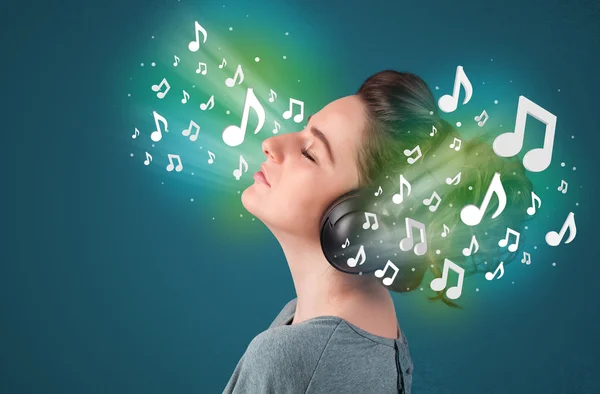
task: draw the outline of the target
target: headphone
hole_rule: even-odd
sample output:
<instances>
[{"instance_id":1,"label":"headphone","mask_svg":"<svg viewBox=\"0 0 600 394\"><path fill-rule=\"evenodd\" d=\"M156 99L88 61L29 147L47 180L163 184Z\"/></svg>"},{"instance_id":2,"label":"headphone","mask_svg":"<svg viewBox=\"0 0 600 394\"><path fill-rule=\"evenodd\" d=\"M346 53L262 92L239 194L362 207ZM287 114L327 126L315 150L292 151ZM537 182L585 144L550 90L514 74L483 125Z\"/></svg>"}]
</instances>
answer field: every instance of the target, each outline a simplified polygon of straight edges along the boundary
<instances>
[{"instance_id":1,"label":"headphone","mask_svg":"<svg viewBox=\"0 0 600 394\"><path fill-rule=\"evenodd\" d=\"M366 231L378 228L373 225L387 225L389 221L386 215L378 215L379 221L371 223L364 220L369 209L368 203L372 200L372 191L368 188L358 188L345 193L332 202L323 215L320 224L320 242L322 250L329 264L339 271L350 274L360 274L372 272L384 265L374 259L366 260L361 264L358 257L349 265L349 258L345 257L343 251L350 244L344 240L356 239L355 229L360 225ZM404 394L404 381L399 360L399 350L395 339L394 341L395 359L397 374L397 389L400 394ZM360 248L368 248L365 244Z\"/></svg>"}]
</instances>

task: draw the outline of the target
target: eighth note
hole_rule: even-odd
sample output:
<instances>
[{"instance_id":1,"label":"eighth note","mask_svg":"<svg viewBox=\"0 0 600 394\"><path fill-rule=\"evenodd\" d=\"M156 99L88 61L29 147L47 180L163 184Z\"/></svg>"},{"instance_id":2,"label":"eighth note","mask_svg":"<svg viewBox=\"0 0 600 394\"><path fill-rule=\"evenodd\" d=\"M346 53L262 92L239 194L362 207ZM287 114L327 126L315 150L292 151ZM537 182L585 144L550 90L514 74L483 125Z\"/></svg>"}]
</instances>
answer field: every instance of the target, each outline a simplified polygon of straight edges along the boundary
<instances>
[{"instance_id":1,"label":"eighth note","mask_svg":"<svg viewBox=\"0 0 600 394\"><path fill-rule=\"evenodd\" d=\"M381 195L382 191L382 190L381 186L379 186L377 191L374 194L374 196L378 196Z\"/></svg>"},{"instance_id":2,"label":"eighth note","mask_svg":"<svg viewBox=\"0 0 600 394\"><path fill-rule=\"evenodd\" d=\"M402 203L404 198L404 194L402 186L404 185L407 190L407 196L410 195L411 191L411 184L402 176L404 175L400 175L399 180L400 193L393 194L392 201L395 204L400 204Z\"/></svg>"},{"instance_id":3,"label":"eighth note","mask_svg":"<svg viewBox=\"0 0 600 394\"><path fill-rule=\"evenodd\" d=\"M432 126L432 133L431 131L430 135L432 138L437 132L437 128L436 130L435 126Z\"/></svg>"},{"instance_id":4,"label":"eighth note","mask_svg":"<svg viewBox=\"0 0 600 394\"><path fill-rule=\"evenodd\" d=\"M349 240L347 237L343 245L340 247L345 248L348 246L349 246L350 242L349 244Z\"/></svg>"},{"instance_id":5,"label":"eighth note","mask_svg":"<svg viewBox=\"0 0 600 394\"><path fill-rule=\"evenodd\" d=\"M168 172L172 172L174 168L177 172L181 172L183 168L182 162L180 156L175 154L168 154L169 161L170 163L166 168ZM178 166L177 164L176 168L173 162L173 159L176 159L178 162Z\"/></svg>"},{"instance_id":6,"label":"eighth note","mask_svg":"<svg viewBox=\"0 0 600 394\"><path fill-rule=\"evenodd\" d=\"M347 259L347 265L350 267L354 267L358 265L362 265L366 260L366 256L365 252L364 247L365 246L361 245L357 254L355 258L351 257Z\"/></svg>"},{"instance_id":7,"label":"eighth note","mask_svg":"<svg viewBox=\"0 0 600 394\"><path fill-rule=\"evenodd\" d=\"M397 267L389 260L388 260L384 268L385 269L379 269L375 271L374 275L378 278L382 278L385 274L386 273L388 268L392 268L394 272L392 276L384 278L382 282L386 286L390 286L393 282L399 271L398 267Z\"/></svg>"},{"instance_id":8,"label":"eighth note","mask_svg":"<svg viewBox=\"0 0 600 394\"><path fill-rule=\"evenodd\" d=\"M189 93L187 93L184 89L183 91L183 99L180 101L184 104L187 103L187 102L190 97Z\"/></svg>"},{"instance_id":9,"label":"eighth note","mask_svg":"<svg viewBox=\"0 0 600 394\"><path fill-rule=\"evenodd\" d=\"M443 231L441 235L441 236L445 238L449 233L450 231L448 227L444 224L443 225Z\"/></svg>"},{"instance_id":10,"label":"eighth note","mask_svg":"<svg viewBox=\"0 0 600 394\"><path fill-rule=\"evenodd\" d=\"M479 248L479 244L478 243L475 235L473 235L471 240L470 245L468 248L464 248L462 252L464 256L468 256L467 257L477 252ZM475 251L472 250L475 248Z\"/></svg>"},{"instance_id":11,"label":"eighth note","mask_svg":"<svg viewBox=\"0 0 600 394\"><path fill-rule=\"evenodd\" d=\"M207 73L207 64L202 62L199 62L198 64L198 68L196 71L197 75L198 74L202 73L202 75L206 75Z\"/></svg>"},{"instance_id":12,"label":"eighth note","mask_svg":"<svg viewBox=\"0 0 600 394\"><path fill-rule=\"evenodd\" d=\"M446 293L447 297L451 299L455 299L459 298L462 293L462 289L464 278L465 270L450 260L446 258L444 261L442 277L433 279L430 284L431 289L435 291L441 291L447 286L448 282L449 271L452 270L458 274L458 281L457 286L454 286L447 289Z\"/></svg>"},{"instance_id":13,"label":"eighth note","mask_svg":"<svg viewBox=\"0 0 600 394\"><path fill-rule=\"evenodd\" d=\"M199 50L200 44L199 33L202 32L203 36L203 43L206 43L207 37L207 32L196 20L194 24L195 28L195 40L190 42L188 45L188 49L193 52L195 52Z\"/></svg>"},{"instance_id":14,"label":"eighth note","mask_svg":"<svg viewBox=\"0 0 600 394\"><path fill-rule=\"evenodd\" d=\"M577 233L577 230L574 217L574 213L570 212L567 217L559 233L555 231L551 231L546 234L545 239L549 246L558 246L562 240L564 236L567 229L569 229L569 236L565 243L566 244L570 243L575 237Z\"/></svg>"},{"instance_id":15,"label":"eighth note","mask_svg":"<svg viewBox=\"0 0 600 394\"><path fill-rule=\"evenodd\" d=\"M439 195L434 191L431 197L429 198L424 199L423 202L424 205L429 206L429 210L432 212L435 212L441 202L441 199ZM431 202L432 203L434 199L437 199L437 203L435 205L431 206Z\"/></svg>"},{"instance_id":16,"label":"eighth note","mask_svg":"<svg viewBox=\"0 0 600 394\"><path fill-rule=\"evenodd\" d=\"M498 206L491 219L493 219L500 215L506 206L507 200L506 193L504 189L500 178L501 174L497 171L493 177L480 207L473 204L470 204L463 207L460 213L460 217L463 222L464 223L469 226L474 226L480 223L487 208L491 200L492 194L496 194L498 198Z\"/></svg>"},{"instance_id":17,"label":"eighth note","mask_svg":"<svg viewBox=\"0 0 600 394\"><path fill-rule=\"evenodd\" d=\"M138 129L136 127L134 130L134 134L132 135L132 139L136 139L137 137L137 135L138 137L140 133Z\"/></svg>"},{"instance_id":18,"label":"eighth note","mask_svg":"<svg viewBox=\"0 0 600 394\"><path fill-rule=\"evenodd\" d=\"M233 78L227 78L225 82L226 86L230 87L230 88L234 86L239 76L240 78L238 85L242 83L244 79L244 74L242 69L241 64L238 64L236 71Z\"/></svg>"},{"instance_id":19,"label":"eighth note","mask_svg":"<svg viewBox=\"0 0 600 394\"><path fill-rule=\"evenodd\" d=\"M200 109L204 111L205 110L208 108L208 110L212 109L214 106L214 95L211 95L211 96L207 102L208 103L201 103L200 105Z\"/></svg>"},{"instance_id":20,"label":"eighth note","mask_svg":"<svg viewBox=\"0 0 600 394\"><path fill-rule=\"evenodd\" d=\"M563 194L566 194L567 192L568 187L568 183L563 180L561 180L561 183L557 190L560 191L562 191Z\"/></svg>"},{"instance_id":21,"label":"eighth note","mask_svg":"<svg viewBox=\"0 0 600 394\"><path fill-rule=\"evenodd\" d=\"M178 63L179 65L180 60L176 55L174 56L175 62L174 61L173 66L177 67Z\"/></svg>"},{"instance_id":22,"label":"eighth note","mask_svg":"<svg viewBox=\"0 0 600 394\"><path fill-rule=\"evenodd\" d=\"M462 141L460 139L456 138L454 138L453 142L449 146L450 148L454 148L455 151L459 151L460 150ZM457 147L456 144L456 143L458 143Z\"/></svg>"},{"instance_id":23,"label":"eighth note","mask_svg":"<svg viewBox=\"0 0 600 394\"><path fill-rule=\"evenodd\" d=\"M240 154L239 164L239 168L234 170L233 173L233 174L237 181L238 180L241 178L242 174L242 167L245 166L245 171L243 172L247 172L248 170L248 165L244 158Z\"/></svg>"},{"instance_id":24,"label":"eighth note","mask_svg":"<svg viewBox=\"0 0 600 394\"><path fill-rule=\"evenodd\" d=\"M304 102L293 98L290 98L289 103L289 109L284 112L282 116L286 120L291 118L293 110L293 105L297 105L300 107L300 111L298 114L294 115L294 119L293 117L294 122L299 123L303 120L304 116Z\"/></svg>"},{"instance_id":25,"label":"eighth note","mask_svg":"<svg viewBox=\"0 0 600 394\"><path fill-rule=\"evenodd\" d=\"M474 117L474 120L478 122L478 126L481 127L483 127L489 118L489 117L486 111L484 109L483 112L482 111L481 115L477 116ZM485 118L483 121L481 120L484 116Z\"/></svg>"},{"instance_id":26,"label":"eighth note","mask_svg":"<svg viewBox=\"0 0 600 394\"><path fill-rule=\"evenodd\" d=\"M258 124L254 132L254 134L258 133L264 124L266 116L265 111L254 93L253 88L247 88L241 123L241 126L229 125L231 126L226 127L222 133L222 140L228 145L234 147L240 145L244 140L249 118L249 112L250 108L254 109L258 118Z\"/></svg>"},{"instance_id":27,"label":"eighth note","mask_svg":"<svg viewBox=\"0 0 600 394\"><path fill-rule=\"evenodd\" d=\"M424 255L427 251L427 242L425 228L424 224L406 216L405 222L407 237L401 240L399 246L402 251L408 251L414 247L414 251L415 255L420 256ZM412 232L413 228L419 229L420 233L420 237L421 241L414 245L414 240Z\"/></svg>"},{"instance_id":28,"label":"eighth note","mask_svg":"<svg viewBox=\"0 0 600 394\"><path fill-rule=\"evenodd\" d=\"M493 280L497 273L500 272L500 275L495 279L500 279L504 274L504 268L502 260L499 265L493 273L489 272L486 272L485 277L488 281L489 281Z\"/></svg>"},{"instance_id":29,"label":"eighth note","mask_svg":"<svg viewBox=\"0 0 600 394\"><path fill-rule=\"evenodd\" d=\"M515 235L516 239L514 243L508 246L508 250L511 252L515 252L518 248L519 241L520 237L520 233L510 228L507 228L507 230L505 238L500 240L497 244L501 247L506 247L508 243L509 236L512 234Z\"/></svg>"},{"instance_id":30,"label":"eighth note","mask_svg":"<svg viewBox=\"0 0 600 394\"><path fill-rule=\"evenodd\" d=\"M408 157L407 162L410 164L414 164L418 159L422 157L422 153L418 144L416 147L411 150L407 149L404 150L404 155ZM414 157L409 157L415 152L417 152L417 156L413 158Z\"/></svg>"},{"instance_id":31,"label":"eighth note","mask_svg":"<svg viewBox=\"0 0 600 394\"><path fill-rule=\"evenodd\" d=\"M215 158L216 158L215 154L210 151L208 151L209 158L208 160L208 164L212 164L213 163Z\"/></svg>"},{"instance_id":32,"label":"eighth note","mask_svg":"<svg viewBox=\"0 0 600 394\"><path fill-rule=\"evenodd\" d=\"M457 185L460 183L461 177L461 173L463 172L459 172L454 178L447 177L446 180L446 184L451 185Z\"/></svg>"},{"instance_id":33,"label":"eighth note","mask_svg":"<svg viewBox=\"0 0 600 394\"><path fill-rule=\"evenodd\" d=\"M531 261L531 257L529 253L525 252L524 251L523 259L520 261L523 263L530 265Z\"/></svg>"},{"instance_id":34,"label":"eighth note","mask_svg":"<svg viewBox=\"0 0 600 394\"><path fill-rule=\"evenodd\" d=\"M156 130L151 133L151 140L155 142L161 141L162 137L162 132L160 127L159 122L163 124L164 126L165 132L168 132L168 123L166 119L155 111L153 111L153 115L156 127Z\"/></svg>"},{"instance_id":35,"label":"eighth note","mask_svg":"<svg viewBox=\"0 0 600 394\"><path fill-rule=\"evenodd\" d=\"M274 101L277 96L276 92L271 89L270 88L270 93L269 102L274 102Z\"/></svg>"},{"instance_id":36,"label":"eighth note","mask_svg":"<svg viewBox=\"0 0 600 394\"><path fill-rule=\"evenodd\" d=\"M542 207L541 206L541 200L532 190L532 206L527 208L527 211L528 215L534 215L536 211L535 202L537 199L538 203L538 208Z\"/></svg>"},{"instance_id":37,"label":"eighth note","mask_svg":"<svg viewBox=\"0 0 600 394\"><path fill-rule=\"evenodd\" d=\"M272 130L273 134L277 134L281 127L281 126L275 119L274 121L274 129Z\"/></svg>"},{"instance_id":38,"label":"eighth note","mask_svg":"<svg viewBox=\"0 0 600 394\"><path fill-rule=\"evenodd\" d=\"M153 85L152 88L153 91L157 92L157 96L159 99L163 99L170 89L170 86L166 78L163 78L159 85ZM166 86L166 90L164 92L158 91L164 86Z\"/></svg>"},{"instance_id":39,"label":"eighth note","mask_svg":"<svg viewBox=\"0 0 600 394\"><path fill-rule=\"evenodd\" d=\"M458 102L461 84L465 90L465 97L463 101L463 105L467 104L471 98L473 93L473 89L472 85L464 71L463 66L457 66L452 96L447 94L442 96L438 101L439 108L443 111L447 113L451 112L457 109Z\"/></svg>"},{"instance_id":40,"label":"eighth note","mask_svg":"<svg viewBox=\"0 0 600 394\"><path fill-rule=\"evenodd\" d=\"M200 129L200 126L197 124L192 120L191 120L189 125L188 128L183 130L182 133L183 136L191 136L189 137L191 141L196 141L198 137ZM197 131L194 135L190 135L191 133L192 128L193 128Z\"/></svg>"},{"instance_id":41,"label":"eighth note","mask_svg":"<svg viewBox=\"0 0 600 394\"><path fill-rule=\"evenodd\" d=\"M372 230L377 230L379 226L376 214L367 212L365 212L365 215L366 221L363 225L363 229L368 229L369 227L370 226ZM374 223L372 224L370 224L370 217L374 218Z\"/></svg>"},{"instance_id":42,"label":"eighth note","mask_svg":"<svg viewBox=\"0 0 600 394\"><path fill-rule=\"evenodd\" d=\"M146 160L144 162L145 165L148 166L152 160L152 156L147 152L145 152L146 158Z\"/></svg>"}]
</instances>

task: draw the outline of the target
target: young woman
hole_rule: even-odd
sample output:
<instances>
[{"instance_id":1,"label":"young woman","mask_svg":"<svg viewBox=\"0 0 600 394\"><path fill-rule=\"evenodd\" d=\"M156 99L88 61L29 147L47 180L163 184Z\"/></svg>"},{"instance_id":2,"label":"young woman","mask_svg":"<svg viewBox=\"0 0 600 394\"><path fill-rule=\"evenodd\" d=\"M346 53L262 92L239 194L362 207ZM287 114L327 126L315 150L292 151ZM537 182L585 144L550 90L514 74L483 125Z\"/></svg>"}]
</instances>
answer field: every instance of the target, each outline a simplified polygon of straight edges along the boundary
<instances>
[{"instance_id":1,"label":"young woman","mask_svg":"<svg viewBox=\"0 0 600 394\"><path fill-rule=\"evenodd\" d=\"M443 162L439 167L447 167L446 150L456 152L442 142L459 135L453 127L440 118L434 97L424 81L414 74L386 70L369 77L355 94L335 100L310 117L304 130L268 138L262 143L266 160L255 177L255 182L242 193L242 203L247 210L258 218L271 230L283 249L293 280L297 296L285 306L267 330L255 337L239 362L224 392L231 393L410 393L413 367L406 338L400 328L390 291L409 291L417 288L428 268L439 277L442 258L429 250L423 261L400 267L400 273L391 285L384 285L374 274L352 275L333 268L325 256L320 241L320 224L324 213L333 201L348 191L365 186L376 187L384 182L384 174L397 179L399 173L410 166L404 151L419 145L422 153ZM489 146L478 140L463 143L463 164L467 162L462 178L473 180L468 184L484 191L500 162L492 160ZM509 194L516 197L516 189L523 190L525 200L529 186L519 164L509 160L511 167L502 167L503 172L511 171L515 186ZM450 228L454 228L458 219L457 205L439 207L437 214ZM456 203L468 200L467 185L459 185L448 196ZM388 192L378 198L390 199L400 190L387 188ZM398 235L403 229L395 231L394 250L398 250ZM440 292L438 297L450 305L455 305ZM417 184L413 184L413 194L419 195ZM486 270L494 268L491 257ZM465 240L471 233L459 235ZM397 260L405 258L399 252Z\"/></svg>"}]
</instances>

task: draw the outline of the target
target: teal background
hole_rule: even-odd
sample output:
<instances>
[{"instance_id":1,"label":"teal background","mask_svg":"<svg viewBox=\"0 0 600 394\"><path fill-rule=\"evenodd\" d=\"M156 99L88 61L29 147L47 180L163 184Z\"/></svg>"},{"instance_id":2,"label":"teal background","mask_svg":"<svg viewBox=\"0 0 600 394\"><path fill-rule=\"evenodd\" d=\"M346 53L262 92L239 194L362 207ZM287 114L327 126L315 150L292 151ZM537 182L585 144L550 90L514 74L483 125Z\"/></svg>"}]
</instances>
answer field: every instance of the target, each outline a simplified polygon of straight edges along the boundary
<instances>
[{"instance_id":1,"label":"teal background","mask_svg":"<svg viewBox=\"0 0 600 394\"><path fill-rule=\"evenodd\" d=\"M335 98L354 93L366 77L387 67L419 74L439 96L451 91L456 65L463 65L476 90L468 111L444 116L452 123L477 115L486 107L497 111L487 124L512 128L518 95L523 94L559 116L552 167L533 179L542 192L544 214L531 228L532 265L511 264L503 280L490 282L478 277L465 284L462 311L425 301L426 292L394 294L400 324L407 335L414 364L414 393L592 393L600 391L596 372L600 366L600 303L596 294L599 274L596 251L597 135L596 126L600 24L598 2L516 1L490 2L395 1L211 2L210 1L48 2L2 5L2 101L4 233L0 269L0 393L154 393L221 392L251 339L267 327L285 303L296 295L280 246L264 226L241 208L238 192L251 182L249 173L237 183L230 174L242 153L255 172L261 160L260 141L269 135L269 125L238 148L217 146L226 116L214 114L194 146L179 135L209 88L183 67L177 70L172 90L160 104L149 87L172 73L174 50L191 60L187 45L194 19L210 29L207 43L223 43L222 51L252 67L249 75L262 78L262 103L271 83L278 94L305 98L308 115ZM579 231L573 243L550 249L543 241L543 232L559 228L569 211L574 211ZM152 149L149 137L152 109L170 114L170 133ZM175 149L187 154L183 173L166 173L166 152ZM189 109L180 107L180 89L198 84ZM214 166L206 165L206 149L219 150ZM156 152L154 165L143 166L144 150ZM570 179L568 195L555 190L561 178ZM238 97L230 117L237 120L243 103ZM139 127L145 138L131 139L134 127ZM285 108L280 100L272 115ZM286 132L300 126L287 122Z\"/></svg>"}]
</instances>

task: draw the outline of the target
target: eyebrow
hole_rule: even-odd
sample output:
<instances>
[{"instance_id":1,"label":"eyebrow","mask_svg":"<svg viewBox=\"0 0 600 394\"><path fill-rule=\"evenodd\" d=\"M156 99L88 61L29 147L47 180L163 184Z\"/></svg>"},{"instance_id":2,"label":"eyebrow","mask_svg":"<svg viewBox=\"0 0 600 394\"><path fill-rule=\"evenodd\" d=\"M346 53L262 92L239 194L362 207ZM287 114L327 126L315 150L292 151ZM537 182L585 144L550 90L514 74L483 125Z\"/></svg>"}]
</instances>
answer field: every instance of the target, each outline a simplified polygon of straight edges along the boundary
<instances>
[{"instance_id":1,"label":"eyebrow","mask_svg":"<svg viewBox=\"0 0 600 394\"><path fill-rule=\"evenodd\" d=\"M314 136L318 138L322 141L326 148L329 156L330 161L331 161L334 165L335 163L332 152L331 146L328 141L323 132L313 125L314 126L311 126L310 130ZM312 115L308 117L308 123L312 117Z\"/></svg>"}]
</instances>

